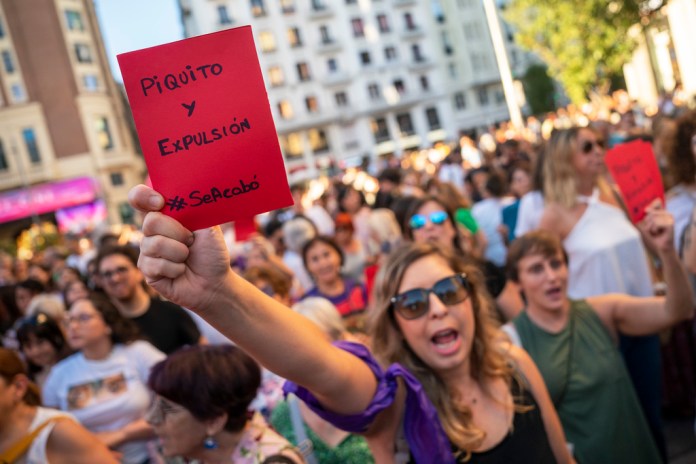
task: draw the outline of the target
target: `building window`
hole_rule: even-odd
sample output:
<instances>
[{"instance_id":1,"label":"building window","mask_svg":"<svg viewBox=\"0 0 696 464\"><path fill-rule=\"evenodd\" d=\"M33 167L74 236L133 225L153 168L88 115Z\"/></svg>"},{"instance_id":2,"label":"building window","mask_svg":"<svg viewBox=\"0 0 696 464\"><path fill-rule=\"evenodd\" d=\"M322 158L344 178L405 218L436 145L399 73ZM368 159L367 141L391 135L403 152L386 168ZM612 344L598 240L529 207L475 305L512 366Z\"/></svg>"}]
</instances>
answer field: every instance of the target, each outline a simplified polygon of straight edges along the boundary
<instances>
[{"instance_id":1,"label":"building window","mask_svg":"<svg viewBox=\"0 0 696 464\"><path fill-rule=\"evenodd\" d=\"M437 109L436 107L426 108L426 115L430 131L431 130L436 130L441 128L441 125Z\"/></svg>"},{"instance_id":2,"label":"building window","mask_svg":"<svg viewBox=\"0 0 696 464\"><path fill-rule=\"evenodd\" d=\"M263 0L251 0L251 9L252 15L255 17L259 17L264 16L267 14L266 13Z\"/></svg>"},{"instance_id":3,"label":"building window","mask_svg":"<svg viewBox=\"0 0 696 464\"><path fill-rule=\"evenodd\" d=\"M307 63L305 62L301 62L296 65L299 80L305 82L303 81L307 81L311 80L311 76L309 71L309 67Z\"/></svg>"},{"instance_id":4,"label":"building window","mask_svg":"<svg viewBox=\"0 0 696 464\"><path fill-rule=\"evenodd\" d=\"M347 5L352 4L357 4L357 0L345 0L345 2Z\"/></svg>"},{"instance_id":5,"label":"building window","mask_svg":"<svg viewBox=\"0 0 696 464\"><path fill-rule=\"evenodd\" d=\"M220 25L231 25L233 22L230 16L229 15L227 8L225 5L219 5L217 8L218 16L218 20Z\"/></svg>"},{"instance_id":6,"label":"building window","mask_svg":"<svg viewBox=\"0 0 696 464\"><path fill-rule=\"evenodd\" d=\"M95 127L97 134L97 140L100 147L104 150L110 150L114 148L113 140L108 121L106 117L97 117L95 121Z\"/></svg>"},{"instance_id":7,"label":"building window","mask_svg":"<svg viewBox=\"0 0 696 464\"><path fill-rule=\"evenodd\" d=\"M318 12L322 11L326 9L326 5L323 0L312 0L312 8L313 10Z\"/></svg>"},{"instance_id":8,"label":"building window","mask_svg":"<svg viewBox=\"0 0 696 464\"><path fill-rule=\"evenodd\" d=\"M414 44L411 46L412 56L414 61L416 62L420 62L424 61L424 58L421 51L419 44Z\"/></svg>"},{"instance_id":9,"label":"building window","mask_svg":"<svg viewBox=\"0 0 696 464\"><path fill-rule=\"evenodd\" d=\"M334 94L336 105L340 107L344 107L348 105L348 98L346 93L342 91Z\"/></svg>"},{"instance_id":10,"label":"building window","mask_svg":"<svg viewBox=\"0 0 696 464\"><path fill-rule=\"evenodd\" d=\"M295 1L293 0L280 0L281 10L283 14L291 14L295 12Z\"/></svg>"},{"instance_id":11,"label":"building window","mask_svg":"<svg viewBox=\"0 0 696 464\"><path fill-rule=\"evenodd\" d=\"M327 67L330 73L335 73L338 69L338 63L336 59L334 58L330 58L328 59L327 60Z\"/></svg>"},{"instance_id":12,"label":"building window","mask_svg":"<svg viewBox=\"0 0 696 464\"><path fill-rule=\"evenodd\" d=\"M402 136L410 136L415 133L412 122L411 115L408 113L401 114L397 114L396 117L399 128Z\"/></svg>"},{"instance_id":13,"label":"building window","mask_svg":"<svg viewBox=\"0 0 696 464\"><path fill-rule=\"evenodd\" d=\"M115 187L121 186L125 184L124 180L123 175L121 172L113 172L115 173L110 173L110 177L111 185Z\"/></svg>"},{"instance_id":14,"label":"building window","mask_svg":"<svg viewBox=\"0 0 696 464\"><path fill-rule=\"evenodd\" d=\"M371 121L372 130L376 143L384 142L389 140L390 136L386 120L385 118L376 118Z\"/></svg>"},{"instance_id":15,"label":"building window","mask_svg":"<svg viewBox=\"0 0 696 464\"><path fill-rule=\"evenodd\" d=\"M442 6L439 1L433 1L431 5L432 7L433 14L437 22L441 24L445 22L445 17L444 12Z\"/></svg>"},{"instance_id":16,"label":"building window","mask_svg":"<svg viewBox=\"0 0 696 464\"><path fill-rule=\"evenodd\" d=\"M386 33L390 32L390 28L387 15L385 14L379 14L378 16L377 14L377 19L379 30L382 33Z\"/></svg>"},{"instance_id":17,"label":"building window","mask_svg":"<svg viewBox=\"0 0 696 464\"><path fill-rule=\"evenodd\" d=\"M268 72L269 78L271 85L275 87L280 86L284 84L284 75L281 66L271 66Z\"/></svg>"},{"instance_id":18,"label":"building window","mask_svg":"<svg viewBox=\"0 0 696 464\"><path fill-rule=\"evenodd\" d=\"M75 54L78 62L81 63L92 63L92 56L90 47L87 44L79 43L74 45Z\"/></svg>"},{"instance_id":19,"label":"building window","mask_svg":"<svg viewBox=\"0 0 696 464\"><path fill-rule=\"evenodd\" d=\"M280 116L284 119L291 119L294 115L294 113L291 105L289 101L285 100L281 100L278 104L278 109Z\"/></svg>"},{"instance_id":20,"label":"building window","mask_svg":"<svg viewBox=\"0 0 696 464\"><path fill-rule=\"evenodd\" d=\"M360 53L360 60L363 66L364 65L369 65L371 62L371 58L369 52L365 51L364 51Z\"/></svg>"},{"instance_id":21,"label":"building window","mask_svg":"<svg viewBox=\"0 0 696 464\"><path fill-rule=\"evenodd\" d=\"M495 100L497 105L503 104L505 101L505 96L503 91L499 89L495 91Z\"/></svg>"},{"instance_id":22,"label":"building window","mask_svg":"<svg viewBox=\"0 0 696 464\"><path fill-rule=\"evenodd\" d=\"M319 30L320 32L321 40L322 44L330 44L334 41L333 40L329 31L328 27L324 25L322 25Z\"/></svg>"},{"instance_id":23,"label":"building window","mask_svg":"<svg viewBox=\"0 0 696 464\"><path fill-rule=\"evenodd\" d=\"M309 113L315 113L319 111L318 102L317 98L314 96L309 96L305 98L305 102L306 108Z\"/></svg>"},{"instance_id":24,"label":"building window","mask_svg":"<svg viewBox=\"0 0 696 464\"><path fill-rule=\"evenodd\" d=\"M288 40L291 47L298 47L302 46L302 42L299 28L295 27L291 28L289 28L287 32Z\"/></svg>"},{"instance_id":25,"label":"building window","mask_svg":"<svg viewBox=\"0 0 696 464\"><path fill-rule=\"evenodd\" d=\"M429 80L427 76L426 75L422 75L419 79L421 88L422 90L426 91L430 89Z\"/></svg>"},{"instance_id":26,"label":"building window","mask_svg":"<svg viewBox=\"0 0 696 464\"><path fill-rule=\"evenodd\" d=\"M34 130L30 128L25 128L22 132L23 137L27 151L29 155L30 162L33 164L37 164L41 162L41 158Z\"/></svg>"},{"instance_id":27,"label":"building window","mask_svg":"<svg viewBox=\"0 0 696 464\"><path fill-rule=\"evenodd\" d=\"M276 43L275 38L272 32L268 31L263 31L259 33L259 41L261 46L261 50L266 53L273 52L276 50Z\"/></svg>"},{"instance_id":28,"label":"building window","mask_svg":"<svg viewBox=\"0 0 696 464\"><path fill-rule=\"evenodd\" d=\"M11 85L12 98L14 102L19 103L23 102L27 100L27 96L21 83L15 83Z\"/></svg>"},{"instance_id":29,"label":"building window","mask_svg":"<svg viewBox=\"0 0 696 464\"><path fill-rule=\"evenodd\" d=\"M456 63L450 63L448 66L448 68L450 76L452 79L456 79L458 76L458 72Z\"/></svg>"},{"instance_id":30,"label":"building window","mask_svg":"<svg viewBox=\"0 0 696 464\"><path fill-rule=\"evenodd\" d=\"M377 84L373 83L368 85L368 91L369 95L372 100L376 100L380 98L380 92L379 87Z\"/></svg>"},{"instance_id":31,"label":"building window","mask_svg":"<svg viewBox=\"0 0 696 464\"><path fill-rule=\"evenodd\" d=\"M291 158L297 158L302 157L304 148L303 149L302 136L298 133L291 133L286 136L280 136L280 144L284 153L286 157Z\"/></svg>"},{"instance_id":32,"label":"building window","mask_svg":"<svg viewBox=\"0 0 696 464\"><path fill-rule=\"evenodd\" d=\"M308 135L310 146L313 152L317 153L325 151L329 148L327 139L324 130L320 129L311 129L308 131Z\"/></svg>"},{"instance_id":33,"label":"building window","mask_svg":"<svg viewBox=\"0 0 696 464\"><path fill-rule=\"evenodd\" d=\"M478 98L478 101L481 106L487 106L489 102L489 97L488 92L486 88L483 88L478 90L477 94Z\"/></svg>"},{"instance_id":34,"label":"building window","mask_svg":"<svg viewBox=\"0 0 696 464\"><path fill-rule=\"evenodd\" d=\"M93 74L88 74L83 76L83 83L84 87L87 91L94 92L98 90L99 86L99 84L97 76Z\"/></svg>"},{"instance_id":35,"label":"building window","mask_svg":"<svg viewBox=\"0 0 696 464\"><path fill-rule=\"evenodd\" d=\"M396 48L393 46L389 46L384 48L385 57L386 61L392 61L396 60L397 56Z\"/></svg>"},{"instance_id":36,"label":"building window","mask_svg":"<svg viewBox=\"0 0 696 464\"><path fill-rule=\"evenodd\" d=\"M455 107L458 110L462 110L466 108L466 97L464 93L463 92L459 92L454 95L454 99Z\"/></svg>"},{"instance_id":37,"label":"building window","mask_svg":"<svg viewBox=\"0 0 696 464\"><path fill-rule=\"evenodd\" d=\"M7 161L4 145L2 140L0 140L0 170L7 170L9 169L9 165Z\"/></svg>"},{"instance_id":38,"label":"building window","mask_svg":"<svg viewBox=\"0 0 696 464\"><path fill-rule=\"evenodd\" d=\"M68 29L72 31L84 31L85 29L84 23L80 12L75 10L65 10L65 16Z\"/></svg>"},{"instance_id":39,"label":"building window","mask_svg":"<svg viewBox=\"0 0 696 464\"><path fill-rule=\"evenodd\" d=\"M399 95L404 95L406 91L404 81L401 79L397 79L393 81L394 90L395 89Z\"/></svg>"},{"instance_id":40,"label":"building window","mask_svg":"<svg viewBox=\"0 0 696 464\"><path fill-rule=\"evenodd\" d=\"M15 70L14 62L12 56L11 52L8 50L3 50L2 53L2 59L3 63L6 73L10 74L14 72Z\"/></svg>"},{"instance_id":41,"label":"building window","mask_svg":"<svg viewBox=\"0 0 696 464\"><path fill-rule=\"evenodd\" d=\"M5 32L4 21L2 17L0 17L0 38L2 38L5 36Z\"/></svg>"},{"instance_id":42,"label":"building window","mask_svg":"<svg viewBox=\"0 0 696 464\"><path fill-rule=\"evenodd\" d=\"M352 18L351 21L352 28L354 37L364 37L365 33L364 32L364 27L363 20L360 18Z\"/></svg>"},{"instance_id":43,"label":"building window","mask_svg":"<svg viewBox=\"0 0 696 464\"><path fill-rule=\"evenodd\" d=\"M417 27L414 21L413 17L411 13L404 13L404 19L405 25L407 30L411 31L416 29Z\"/></svg>"}]
</instances>

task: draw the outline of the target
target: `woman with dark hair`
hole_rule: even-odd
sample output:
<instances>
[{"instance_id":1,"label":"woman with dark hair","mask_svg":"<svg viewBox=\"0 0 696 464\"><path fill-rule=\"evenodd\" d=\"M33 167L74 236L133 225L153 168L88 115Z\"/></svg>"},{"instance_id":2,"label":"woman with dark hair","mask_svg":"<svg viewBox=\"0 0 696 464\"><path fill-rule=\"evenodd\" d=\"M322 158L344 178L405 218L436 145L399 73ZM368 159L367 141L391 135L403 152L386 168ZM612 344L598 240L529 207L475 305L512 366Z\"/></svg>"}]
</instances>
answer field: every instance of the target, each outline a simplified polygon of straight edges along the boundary
<instances>
[{"instance_id":1,"label":"woman with dark hair","mask_svg":"<svg viewBox=\"0 0 696 464\"><path fill-rule=\"evenodd\" d=\"M23 364L15 352L0 347L0 462L15 464L52 464L63 463L67 464L118 463L109 450L69 415L62 412L41 407L39 388L29 380Z\"/></svg>"},{"instance_id":2,"label":"woman with dark hair","mask_svg":"<svg viewBox=\"0 0 696 464\"><path fill-rule=\"evenodd\" d=\"M43 392L46 405L70 412L84 425L110 447L123 454L123 463L141 464L149 459L148 441L153 435L151 429L144 419L151 397L146 384L151 366L164 358L164 354L147 342L139 340L139 331L134 322L123 317L112 303L104 295L92 295L88 298L79 300L71 306L64 321L68 344L77 352L54 366L43 387Z\"/></svg>"},{"instance_id":3,"label":"woman with dark hair","mask_svg":"<svg viewBox=\"0 0 696 464\"><path fill-rule=\"evenodd\" d=\"M86 283L82 280L78 280L71 282L67 283L63 290L62 294L64 303L66 307L70 307L73 303L79 299L85 298L89 296L90 291Z\"/></svg>"},{"instance_id":4,"label":"woman with dark hair","mask_svg":"<svg viewBox=\"0 0 696 464\"><path fill-rule=\"evenodd\" d=\"M466 252L462 244L462 239L452 213L441 200L435 197L426 197L416 200L412 203L403 226L406 238L417 243L435 243L451 251L461 259L476 264L486 278L486 286L490 294L495 300L505 320L515 317L523 307L523 302L517 290L514 286L507 283L504 271L489 261L477 260Z\"/></svg>"},{"instance_id":5,"label":"woman with dark hair","mask_svg":"<svg viewBox=\"0 0 696 464\"><path fill-rule=\"evenodd\" d=\"M39 313L23 320L17 331L17 339L19 343L19 348L28 362L29 373L32 380L41 387L44 383L53 366L71 353L66 341L63 332L57 322L52 319L44 313Z\"/></svg>"},{"instance_id":6,"label":"woman with dark hair","mask_svg":"<svg viewBox=\"0 0 696 464\"><path fill-rule=\"evenodd\" d=\"M273 462L283 462L274 460L279 455L287 458L289 463L300 464L304 462L300 454L282 437L270 428L260 414L249 410L249 406L256 395L261 379L260 366L238 347L227 345L212 346L191 346L179 350L152 367L148 384L157 396L146 417L160 440L164 455L168 457L181 456L207 463L263 464Z\"/></svg>"},{"instance_id":7,"label":"woman with dark hair","mask_svg":"<svg viewBox=\"0 0 696 464\"><path fill-rule=\"evenodd\" d=\"M547 145L544 160L544 187L545 207L538 227L559 237L569 258L567 292L570 298L578 299L611 293L622 293L639 297L654 296L653 277L641 234L625 214L621 201L605 178L604 143L595 131L586 127L574 127L554 131ZM656 335L637 337L621 336L621 349L642 406L662 455L666 460L666 448L661 420L660 343Z\"/></svg>"},{"instance_id":8,"label":"woman with dark hair","mask_svg":"<svg viewBox=\"0 0 696 464\"><path fill-rule=\"evenodd\" d=\"M395 462L397 457L421 464L449 464L466 460L471 462L522 463L571 462L558 418L536 367L523 350L510 345L491 319L491 302L476 269L463 264L462 260L431 244L414 244L389 255L376 281L370 324L375 358L365 346L342 341L332 345L317 326L262 293L228 268L228 253L219 227L190 232L174 219L162 214L150 214L164 207L163 197L142 184L131 191L132 205L147 213L144 220L142 250L139 264L148 282L166 297L197 312L270 370L298 384L287 384L284 390L295 393L322 417L343 430L366 434L376 462ZM381 367L392 365L385 373Z\"/></svg>"},{"instance_id":9,"label":"woman with dark hair","mask_svg":"<svg viewBox=\"0 0 696 464\"><path fill-rule=\"evenodd\" d=\"M310 240L304 245L302 255L304 264L315 285L301 298L314 297L324 297L334 304L343 318L349 330L364 332L364 312L367 306L368 297L365 285L342 275L341 270L344 263L344 257L343 252L339 246L333 239L323 236L319 236Z\"/></svg>"},{"instance_id":10,"label":"woman with dark hair","mask_svg":"<svg viewBox=\"0 0 696 464\"><path fill-rule=\"evenodd\" d=\"M36 296L46 292L46 287L40 281L30 278L18 283L15 288L15 294L16 304L22 314L24 315L32 299Z\"/></svg>"},{"instance_id":11,"label":"woman with dark hair","mask_svg":"<svg viewBox=\"0 0 696 464\"><path fill-rule=\"evenodd\" d=\"M508 276L518 283L526 298L527 307L506 329L511 336L530 353L544 378L568 438L573 445L576 458L582 463L659 463L661 459L623 361L617 348L619 334L640 335L654 334L693 316L693 297L688 280L675 250L672 237L674 226L671 216L662 209L649 212L640 226L661 258L668 292L666 297L636 297L623 294L596 295L585 299L571 299L566 295L569 277L567 257L557 236L544 231L531 232L519 238L511 245L508 255Z\"/></svg>"}]
</instances>

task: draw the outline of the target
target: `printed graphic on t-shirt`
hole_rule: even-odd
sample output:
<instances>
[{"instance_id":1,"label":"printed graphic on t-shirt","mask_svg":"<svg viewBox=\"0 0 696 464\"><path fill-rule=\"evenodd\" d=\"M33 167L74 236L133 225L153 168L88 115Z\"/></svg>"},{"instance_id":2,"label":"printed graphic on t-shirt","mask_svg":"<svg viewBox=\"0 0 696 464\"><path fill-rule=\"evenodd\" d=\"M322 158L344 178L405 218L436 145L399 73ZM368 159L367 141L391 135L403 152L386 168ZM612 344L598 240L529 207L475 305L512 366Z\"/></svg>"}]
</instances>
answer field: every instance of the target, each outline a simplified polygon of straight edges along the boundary
<instances>
[{"instance_id":1,"label":"printed graphic on t-shirt","mask_svg":"<svg viewBox=\"0 0 696 464\"><path fill-rule=\"evenodd\" d=\"M97 379L83 384L71 386L68 391L67 399L68 405L68 410L73 410L82 409L89 406L112 399L126 393L127 389L126 379L123 373L119 373L101 379Z\"/></svg>"}]
</instances>

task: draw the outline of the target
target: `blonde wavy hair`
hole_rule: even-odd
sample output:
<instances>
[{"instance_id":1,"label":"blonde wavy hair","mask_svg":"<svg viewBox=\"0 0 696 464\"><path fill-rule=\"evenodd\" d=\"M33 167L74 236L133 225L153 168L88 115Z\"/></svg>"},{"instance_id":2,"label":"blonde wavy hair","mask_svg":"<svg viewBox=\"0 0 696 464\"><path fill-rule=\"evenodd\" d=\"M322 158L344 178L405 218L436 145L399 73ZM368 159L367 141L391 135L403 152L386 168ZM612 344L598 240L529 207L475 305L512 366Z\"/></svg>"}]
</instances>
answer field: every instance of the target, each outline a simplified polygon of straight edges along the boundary
<instances>
[{"instance_id":1,"label":"blonde wavy hair","mask_svg":"<svg viewBox=\"0 0 696 464\"><path fill-rule=\"evenodd\" d=\"M410 243L392 253L377 275L373 295L373 306L368 312L368 328L372 343L372 351L379 361L385 365L399 363L415 376L422 385L428 397L435 407L444 429L450 441L469 456L472 451L478 448L485 438L485 432L473 424L471 410L456 399L458 394L447 387L441 378L413 352L400 332L391 309L391 298L398 293L404 273L416 261L431 255L441 256L456 273L465 272L470 283L470 298L475 320L474 337L470 353L472 377L485 389L484 379L503 378L509 386L514 374L511 359L507 353L495 320L492 300L486 289L483 278L477 268L465 263L450 252L430 243Z\"/></svg>"},{"instance_id":2,"label":"blonde wavy hair","mask_svg":"<svg viewBox=\"0 0 696 464\"><path fill-rule=\"evenodd\" d=\"M580 127L574 127L566 129L554 130L547 144L544 159L543 171L544 185L544 194L546 202L554 202L571 209L577 202L577 175L572 161L574 153L578 150L577 141Z\"/></svg>"}]
</instances>

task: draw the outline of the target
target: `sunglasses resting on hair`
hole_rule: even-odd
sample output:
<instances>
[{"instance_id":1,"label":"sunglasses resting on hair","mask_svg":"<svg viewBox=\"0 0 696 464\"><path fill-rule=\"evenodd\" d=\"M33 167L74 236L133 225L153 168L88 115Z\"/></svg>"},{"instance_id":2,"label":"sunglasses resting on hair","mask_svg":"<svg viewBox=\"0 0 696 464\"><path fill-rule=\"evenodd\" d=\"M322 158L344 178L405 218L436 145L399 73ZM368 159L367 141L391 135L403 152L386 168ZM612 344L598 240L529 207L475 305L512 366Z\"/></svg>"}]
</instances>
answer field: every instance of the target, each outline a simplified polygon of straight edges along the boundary
<instances>
[{"instance_id":1,"label":"sunglasses resting on hair","mask_svg":"<svg viewBox=\"0 0 696 464\"><path fill-rule=\"evenodd\" d=\"M446 211L436 211L431 213L427 216L420 214L413 215L409 221L409 225L411 229L416 230L421 228L425 226L428 221L435 225L442 225L446 221L448 217Z\"/></svg>"},{"instance_id":2,"label":"sunglasses resting on hair","mask_svg":"<svg viewBox=\"0 0 696 464\"><path fill-rule=\"evenodd\" d=\"M405 319L416 319L426 314L429 310L429 294L434 293L442 303L449 306L461 303L469 296L470 285L465 273L461 273L439 280L429 289L418 288L406 291L391 298L392 307L399 315Z\"/></svg>"}]
</instances>

